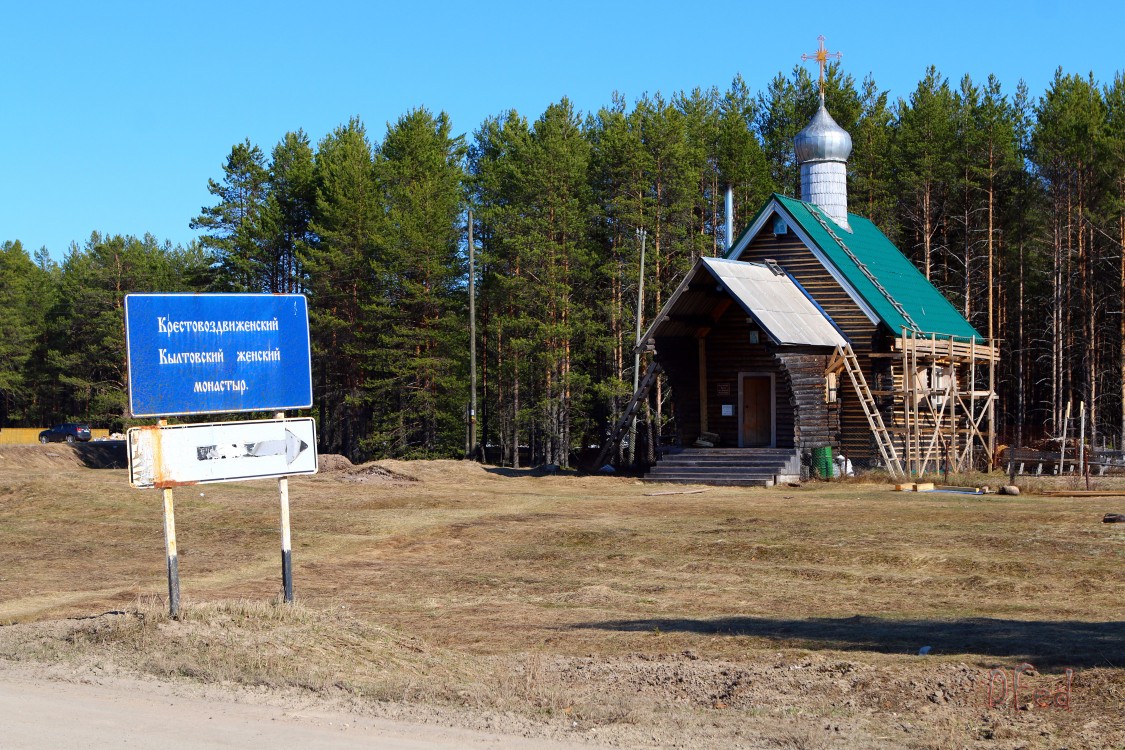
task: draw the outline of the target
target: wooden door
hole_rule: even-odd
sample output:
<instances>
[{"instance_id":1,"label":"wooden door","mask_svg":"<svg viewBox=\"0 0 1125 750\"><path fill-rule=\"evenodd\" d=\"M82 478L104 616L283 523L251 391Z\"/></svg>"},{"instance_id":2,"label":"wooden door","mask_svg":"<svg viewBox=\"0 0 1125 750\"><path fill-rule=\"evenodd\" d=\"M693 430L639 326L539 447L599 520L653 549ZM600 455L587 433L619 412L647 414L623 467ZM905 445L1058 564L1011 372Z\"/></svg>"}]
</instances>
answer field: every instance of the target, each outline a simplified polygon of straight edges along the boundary
<instances>
[{"instance_id":1,"label":"wooden door","mask_svg":"<svg viewBox=\"0 0 1125 750\"><path fill-rule=\"evenodd\" d=\"M772 378L768 375L747 375L742 378L742 404L741 447L771 447L773 443Z\"/></svg>"}]
</instances>

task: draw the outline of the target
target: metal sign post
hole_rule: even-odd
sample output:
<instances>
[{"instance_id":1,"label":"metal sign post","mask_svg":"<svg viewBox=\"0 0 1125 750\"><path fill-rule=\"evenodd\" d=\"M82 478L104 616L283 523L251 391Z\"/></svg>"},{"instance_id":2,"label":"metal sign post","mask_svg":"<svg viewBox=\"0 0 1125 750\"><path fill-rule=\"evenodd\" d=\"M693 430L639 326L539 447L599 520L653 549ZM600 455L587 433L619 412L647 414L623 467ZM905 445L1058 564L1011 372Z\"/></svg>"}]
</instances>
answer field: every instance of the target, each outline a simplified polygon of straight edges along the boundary
<instances>
[{"instance_id":1,"label":"metal sign post","mask_svg":"<svg viewBox=\"0 0 1125 750\"><path fill-rule=\"evenodd\" d=\"M306 298L295 294L131 294L125 296L125 327L128 359L130 412L135 417L258 411L275 411L278 419L170 426L161 418L155 426L131 428L127 437L131 486L162 489L170 610L173 619L181 614L173 497L174 486L277 477L281 519L282 579L284 602L293 602L288 476L317 473L315 422L311 419L285 419L283 410L312 407L311 351Z\"/></svg>"},{"instance_id":2,"label":"metal sign post","mask_svg":"<svg viewBox=\"0 0 1125 750\"><path fill-rule=\"evenodd\" d=\"M166 551L167 570L170 614L173 619L178 619L180 611L180 597L178 567L178 557L175 526L173 492L171 487L165 487L163 491L163 521ZM166 426L166 420L158 420L158 426Z\"/></svg>"},{"instance_id":3,"label":"metal sign post","mask_svg":"<svg viewBox=\"0 0 1125 750\"><path fill-rule=\"evenodd\" d=\"M277 419L205 424L171 425L160 423L153 427L130 428L127 437L130 483L137 488L159 488L163 490L165 535L168 564L170 610L175 619L179 614L179 589L172 488L178 486L277 477L279 493L281 530L283 596L286 603L293 603L291 542L288 476L317 473L315 421L310 418L284 418L284 412L277 412Z\"/></svg>"},{"instance_id":4,"label":"metal sign post","mask_svg":"<svg viewBox=\"0 0 1125 750\"><path fill-rule=\"evenodd\" d=\"M293 603L293 595L290 526L289 499L288 486L288 475L279 477L278 482L280 506L282 566L282 575L283 595L285 603ZM277 420L284 420L284 412L279 412L275 415Z\"/></svg>"},{"instance_id":5,"label":"metal sign post","mask_svg":"<svg viewBox=\"0 0 1125 750\"><path fill-rule=\"evenodd\" d=\"M173 495L173 489L169 487L163 489L164 513L164 529L166 550L170 616L174 619L179 619L180 609L180 593L178 569L178 558L175 527Z\"/></svg>"}]
</instances>

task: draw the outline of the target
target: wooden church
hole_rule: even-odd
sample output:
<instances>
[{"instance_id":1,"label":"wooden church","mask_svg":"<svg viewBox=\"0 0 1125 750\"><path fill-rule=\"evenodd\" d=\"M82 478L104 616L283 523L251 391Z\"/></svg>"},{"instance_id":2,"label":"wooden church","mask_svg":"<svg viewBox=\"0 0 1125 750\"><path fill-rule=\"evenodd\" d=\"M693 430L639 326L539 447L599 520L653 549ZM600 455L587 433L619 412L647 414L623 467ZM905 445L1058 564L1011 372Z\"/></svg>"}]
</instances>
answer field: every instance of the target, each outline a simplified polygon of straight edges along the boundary
<instances>
[{"instance_id":1,"label":"wooden church","mask_svg":"<svg viewBox=\"0 0 1125 750\"><path fill-rule=\"evenodd\" d=\"M817 473L830 449L858 466L883 468L896 478L987 467L993 455L996 345L988 343L871 221L847 212L847 162L852 146L850 135L833 120L824 105L822 60L821 106L807 127L795 137L795 148L800 170L801 201L773 194L727 251L725 258L702 258L686 276L637 344L654 359L613 437L618 440L661 370L671 388L679 447L664 452L646 478L654 480L767 485ZM728 200L728 238L732 235Z\"/></svg>"}]
</instances>

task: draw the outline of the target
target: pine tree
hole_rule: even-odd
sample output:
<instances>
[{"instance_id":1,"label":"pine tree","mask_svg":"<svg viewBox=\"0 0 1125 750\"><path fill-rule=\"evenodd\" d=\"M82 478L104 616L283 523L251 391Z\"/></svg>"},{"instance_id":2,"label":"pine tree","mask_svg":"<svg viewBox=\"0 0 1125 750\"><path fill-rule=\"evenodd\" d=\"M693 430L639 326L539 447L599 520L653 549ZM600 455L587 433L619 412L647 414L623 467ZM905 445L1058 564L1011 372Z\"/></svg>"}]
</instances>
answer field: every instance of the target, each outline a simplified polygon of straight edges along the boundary
<instances>
[{"instance_id":1,"label":"pine tree","mask_svg":"<svg viewBox=\"0 0 1125 750\"><path fill-rule=\"evenodd\" d=\"M528 312L529 333L533 348L535 398L531 422L536 438L530 442L543 462L569 467L573 420L585 397L586 380L575 365L584 349L583 341L587 319L582 303L587 301L582 291L588 283L590 254L587 221L591 200L588 181L589 146L570 102L566 98L550 106L534 124L524 159L526 235L531 285L528 296L533 307Z\"/></svg>"},{"instance_id":2,"label":"pine tree","mask_svg":"<svg viewBox=\"0 0 1125 750\"><path fill-rule=\"evenodd\" d=\"M688 93L680 93L673 98L673 103L684 119L685 156L686 168L694 178L690 223L687 229L687 250L692 263L700 257L719 255L723 246L721 234L724 186L720 184L720 177L716 157L718 146L720 123L717 88L705 90L697 88Z\"/></svg>"},{"instance_id":3,"label":"pine tree","mask_svg":"<svg viewBox=\"0 0 1125 750\"><path fill-rule=\"evenodd\" d=\"M643 145L650 170L645 177L645 195L650 206L647 230L646 288L651 295L651 310L658 310L694 262L693 252L694 244L690 238L693 222L694 197L698 190L687 137L687 121L682 111L658 94L640 99L635 108Z\"/></svg>"},{"instance_id":4,"label":"pine tree","mask_svg":"<svg viewBox=\"0 0 1125 750\"><path fill-rule=\"evenodd\" d=\"M807 112L801 101L816 96L815 88L806 71L799 66L794 69L792 82L779 72L769 83L766 92L759 92L756 128L769 165L771 181L778 193L796 198L799 194L799 179L793 143L795 137L808 123L815 110Z\"/></svg>"},{"instance_id":5,"label":"pine tree","mask_svg":"<svg viewBox=\"0 0 1125 750\"><path fill-rule=\"evenodd\" d=\"M1012 98L1010 111L1016 152L1008 200L999 202L1001 225L1007 229L1006 252L1001 259L1011 270L1015 283L1008 283L1004 305L1010 320L1003 344L1010 356L1002 357L998 374L1001 383L1008 386L1007 397L1000 400L1001 416L1006 410L1015 425L1015 444L1024 446L1025 427L1046 422L1049 412L1051 379L1032 376L1041 367L1049 371L1053 342L1036 334L1043 331L1046 316L1053 314L1050 285L1052 246L1046 227L1047 202L1040 179L1028 167L1033 153L1032 138L1034 119L1033 104L1025 82L1020 81Z\"/></svg>"},{"instance_id":6,"label":"pine tree","mask_svg":"<svg viewBox=\"0 0 1125 750\"><path fill-rule=\"evenodd\" d=\"M852 134L853 148L849 163L849 209L869 219L894 241L899 234L894 183L895 162L890 153L894 135L893 126L893 115L888 106L888 91L880 90L870 75L864 80L859 96L860 114Z\"/></svg>"},{"instance_id":7,"label":"pine tree","mask_svg":"<svg viewBox=\"0 0 1125 750\"><path fill-rule=\"evenodd\" d=\"M1022 168L1012 106L1002 92L999 80L991 74L984 88L976 119L976 127L980 130L979 147L975 168L983 193L986 230L986 263L984 274L988 284L984 332L988 339L1003 338L1006 332L998 324L997 292L999 287L1000 262L1005 227L1001 219L1000 204L1012 195L1017 175Z\"/></svg>"},{"instance_id":8,"label":"pine tree","mask_svg":"<svg viewBox=\"0 0 1125 750\"><path fill-rule=\"evenodd\" d=\"M532 459L568 466L575 419L585 401L588 379L577 364L585 354L589 303L585 293L591 285L589 225L591 198L589 187L590 145L570 104L566 99L549 107L531 128L517 113L490 120L478 131L472 157L475 197L481 222L483 307L487 325L493 385L488 396L498 414L499 439L507 460L518 467L521 444L530 447Z\"/></svg>"},{"instance_id":9,"label":"pine tree","mask_svg":"<svg viewBox=\"0 0 1125 750\"><path fill-rule=\"evenodd\" d=\"M836 122L849 133L855 132L857 124L863 114L863 104L853 76L844 72L840 63L836 62L827 65L825 73L825 105ZM803 92L801 103L803 113L807 113L806 124L813 117L819 106L819 95L810 77L808 87L801 81L799 90Z\"/></svg>"},{"instance_id":10,"label":"pine tree","mask_svg":"<svg viewBox=\"0 0 1125 750\"><path fill-rule=\"evenodd\" d=\"M269 252L267 291L274 293L291 293L301 291L305 284L304 272L299 261L300 256L315 240L310 227L316 200L316 187L314 169L314 155L308 137L302 130L287 133L272 151L268 172L268 193L263 223L266 230Z\"/></svg>"},{"instance_id":11,"label":"pine tree","mask_svg":"<svg viewBox=\"0 0 1125 750\"><path fill-rule=\"evenodd\" d=\"M45 312L52 302L52 296L49 292L50 279L47 271L37 266L19 241L0 243L0 329L5 332L0 338L0 427L33 419L34 399L37 380L30 371L35 345L45 332Z\"/></svg>"},{"instance_id":12,"label":"pine tree","mask_svg":"<svg viewBox=\"0 0 1125 750\"><path fill-rule=\"evenodd\" d=\"M899 168L898 191L901 197L900 208L909 248L919 255L925 277L932 280L935 262L946 268L945 258L934 258L948 249L945 240L950 187L954 177L951 171L955 135L954 112L954 98L947 81L931 66L908 102L900 100L898 105L895 146L895 158Z\"/></svg>"},{"instance_id":13,"label":"pine tree","mask_svg":"<svg viewBox=\"0 0 1125 750\"><path fill-rule=\"evenodd\" d=\"M977 312L981 309L975 294L979 276L975 272L981 245L987 242L986 227L982 226L979 198L984 192L980 183L977 165L981 157L982 145L982 134L978 124L980 113L980 90L966 73L954 98L954 147L952 151L950 203L950 239L951 243L950 262L960 261L957 275L961 276L960 300L963 316L972 323L979 323Z\"/></svg>"},{"instance_id":14,"label":"pine tree","mask_svg":"<svg viewBox=\"0 0 1125 750\"><path fill-rule=\"evenodd\" d=\"M593 403L590 418L590 434L583 439L584 444L601 444L609 424L615 424L631 395L633 356L636 316L642 312L636 309L638 274L640 266L638 234L645 227L652 210L646 187L646 175L652 171L651 156L643 147L639 115L627 112L624 98L615 94L612 106L600 110L587 127L587 137L591 144L591 180L595 208L591 231L598 255L594 267L596 292L591 298L591 313L602 333L596 346L597 358L591 373Z\"/></svg>"},{"instance_id":15,"label":"pine tree","mask_svg":"<svg viewBox=\"0 0 1125 750\"><path fill-rule=\"evenodd\" d=\"M382 208L375 178L372 147L361 122L354 118L346 125L338 127L320 142L315 159L316 202L311 227L317 239L298 257L307 275L313 352L315 410L319 419L318 439L324 452L340 452L355 460L368 457L360 445L370 428L370 404L365 390L368 374L365 363L374 333L365 312L383 291L376 286L376 270L382 268L385 260L376 256Z\"/></svg>"},{"instance_id":16,"label":"pine tree","mask_svg":"<svg viewBox=\"0 0 1125 750\"><path fill-rule=\"evenodd\" d=\"M267 204L268 174L262 150L248 140L233 146L223 166L224 182L208 181L208 191L220 200L216 205L202 208L202 213L190 222L190 228L204 231L200 239L201 245L215 254L216 274L214 282L216 291L244 291L257 292L270 290L270 254L268 246Z\"/></svg>"},{"instance_id":17,"label":"pine tree","mask_svg":"<svg viewBox=\"0 0 1125 750\"><path fill-rule=\"evenodd\" d=\"M1096 429L1098 413L1098 367L1100 332L1097 322L1099 303L1100 259L1091 217L1103 185L1104 171L1100 154L1106 117L1105 104L1093 79L1063 74L1059 68L1049 90L1038 104L1033 138L1034 158L1051 198L1051 220L1054 250L1053 277L1052 364L1052 427L1060 433L1066 404L1076 401L1079 388Z\"/></svg>"},{"instance_id":18,"label":"pine tree","mask_svg":"<svg viewBox=\"0 0 1125 750\"><path fill-rule=\"evenodd\" d=\"M757 106L744 80L738 75L719 103L719 123L714 155L719 184L733 188L734 220L734 237L724 238L731 245L745 222L769 196L774 190L765 156L754 130Z\"/></svg>"},{"instance_id":19,"label":"pine tree","mask_svg":"<svg viewBox=\"0 0 1125 750\"><path fill-rule=\"evenodd\" d=\"M198 269L209 260L199 247L175 248L147 234L141 238L93 233L83 247L73 246L64 259L59 274L59 293L52 311L46 361L56 386L50 410L54 415L90 422L120 431L129 423L124 320L124 296L136 292L181 292L202 291L191 286L190 279L198 276Z\"/></svg>"},{"instance_id":20,"label":"pine tree","mask_svg":"<svg viewBox=\"0 0 1125 750\"><path fill-rule=\"evenodd\" d=\"M378 287L383 292L368 309L368 318L380 322L372 358L371 398L375 414L372 434L367 440L373 451L383 455L410 456L454 455L461 449L462 431L461 407L467 390L464 375L464 353L467 348L463 315L465 301L462 283L465 271L459 247L464 199L463 188L464 138L452 136L448 115L417 109L402 117L389 129L378 155L376 170L384 215L377 256L383 260Z\"/></svg>"},{"instance_id":21,"label":"pine tree","mask_svg":"<svg viewBox=\"0 0 1125 750\"><path fill-rule=\"evenodd\" d=\"M52 313L57 307L59 299L61 268L52 258L46 247L41 247L34 255L36 273L31 276L32 282L30 286L37 315L35 327L37 331L25 367L24 383L27 387L28 403L23 417L24 423L30 426L47 424L58 420L59 414L56 409L57 373L49 366L48 355L52 341Z\"/></svg>"},{"instance_id":22,"label":"pine tree","mask_svg":"<svg viewBox=\"0 0 1125 750\"><path fill-rule=\"evenodd\" d=\"M1105 87L1106 121L1104 136L1106 163L1110 187L1107 204L1108 223L1113 227L1109 232L1116 240L1117 247L1114 253L1118 259L1117 280L1117 304L1108 306L1110 310L1115 310L1118 318L1117 345L1117 359L1120 383L1119 396L1119 445L1125 446L1125 73L1118 72L1112 84Z\"/></svg>"}]
</instances>

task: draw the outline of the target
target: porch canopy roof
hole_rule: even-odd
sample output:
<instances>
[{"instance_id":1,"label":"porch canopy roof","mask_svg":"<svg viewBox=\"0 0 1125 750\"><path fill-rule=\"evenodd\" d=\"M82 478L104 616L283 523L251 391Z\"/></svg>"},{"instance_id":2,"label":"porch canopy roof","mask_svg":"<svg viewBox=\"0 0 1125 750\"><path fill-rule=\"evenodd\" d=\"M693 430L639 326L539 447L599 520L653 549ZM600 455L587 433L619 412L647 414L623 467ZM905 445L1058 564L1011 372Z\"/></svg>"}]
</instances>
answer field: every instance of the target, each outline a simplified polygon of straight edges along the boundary
<instances>
[{"instance_id":1,"label":"porch canopy roof","mask_svg":"<svg viewBox=\"0 0 1125 750\"><path fill-rule=\"evenodd\" d=\"M774 343L781 346L803 345L833 348L847 344L847 339L800 285L781 269L763 264L712 258L701 258L680 284L643 336L642 342L649 342L658 336L686 336L703 335L717 323L731 303L737 303Z\"/></svg>"}]
</instances>

